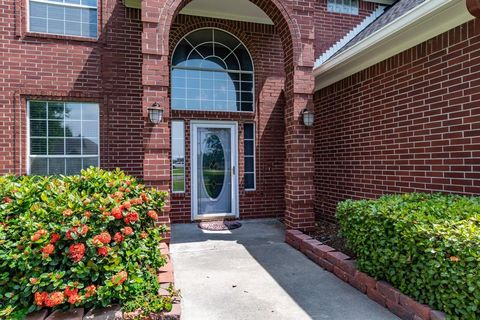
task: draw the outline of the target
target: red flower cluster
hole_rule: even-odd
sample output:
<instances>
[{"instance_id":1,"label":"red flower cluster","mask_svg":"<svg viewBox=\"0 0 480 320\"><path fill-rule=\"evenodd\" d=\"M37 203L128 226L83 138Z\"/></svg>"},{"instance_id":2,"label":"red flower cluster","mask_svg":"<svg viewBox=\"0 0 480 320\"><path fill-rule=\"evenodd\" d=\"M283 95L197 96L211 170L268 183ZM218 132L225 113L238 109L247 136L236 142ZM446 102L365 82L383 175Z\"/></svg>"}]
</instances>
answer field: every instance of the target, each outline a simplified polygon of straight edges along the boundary
<instances>
[{"instance_id":1,"label":"red flower cluster","mask_svg":"<svg viewBox=\"0 0 480 320\"><path fill-rule=\"evenodd\" d=\"M148 233L144 231L142 231L140 235L142 239L146 239L148 237Z\"/></svg>"},{"instance_id":2,"label":"red flower cluster","mask_svg":"<svg viewBox=\"0 0 480 320\"><path fill-rule=\"evenodd\" d=\"M66 209L63 211L63 215L66 217L71 216L73 213L74 212L70 209Z\"/></svg>"},{"instance_id":3,"label":"red flower cluster","mask_svg":"<svg viewBox=\"0 0 480 320\"><path fill-rule=\"evenodd\" d=\"M126 236L132 235L133 234L133 230L132 228L127 226L127 227L121 229L122 233Z\"/></svg>"},{"instance_id":4,"label":"red flower cluster","mask_svg":"<svg viewBox=\"0 0 480 320\"><path fill-rule=\"evenodd\" d=\"M37 241L43 236L47 234L47 231L45 229L41 229L37 231L31 236L31 241L35 242Z\"/></svg>"},{"instance_id":5,"label":"red flower cluster","mask_svg":"<svg viewBox=\"0 0 480 320\"><path fill-rule=\"evenodd\" d=\"M73 304L71 305L75 304L81 300L81 296L78 295L78 288L73 288L73 289L67 286L64 291L65 296L68 297L68 303Z\"/></svg>"},{"instance_id":6,"label":"red flower cluster","mask_svg":"<svg viewBox=\"0 0 480 320\"><path fill-rule=\"evenodd\" d=\"M72 244L69 248L69 255L71 260L75 262L78 262L82 260L85 254L85 245L82 243L74 243L76 244Z\"/></svg>"},{"instance_id":7,"label":"red flower cluster","mask_svg":"<svg viewBox=\"0 0 480 320\"><path fill-rule=\"evenodd\" d=\"M110 249L109 247L105 246L98 248L97 251L98 254L105 257L106 256L107 256Z\"/></svg>"},{"instance_id":8,"label":"red flower cluster","mask_svg":"<svg viewBox=\"0 0 480 320\"><path fill-rule=\"evenodd\" d=\"M4 203L11 203L13 200L12 199L8 197L4 197L3 200Z\"/></svg>"},{"instance_id":9,"label":"red flower cluster","mask_svg":"<svg viewBox=\"0 0 480 320\"><path fill-rule=\"evenodd\" d=\"M45 306L48 307L54 307L63 303L65 299L64 293L60 292L54 292L49 294L46 292L36 292L34 295L34 301L37 306L41 306L41 307Z\"/></svg>"},{"instance_id":10,"label":"red flower cluster","mask_svg":"<svg viewBox=\"0 0 480 320\"><path fill-rule=\"evenodd\" d=\"M138 221L139 217L139 215L136 211L132 211L131 213L130 211L124 219L125 224L130 224L130 223Z\"/></svg>"},{"instance_id":11,"label":"red flower cluster","mask_svg":"<svg viewBox=\"0 0 480 320\"><path fill-rule=\"evenodd\" d=\"M52 233L54 234L51 234L51 238L50 242L51 244L55 244L60 238L60 235L56 233Z\"/></svg>"},{"instance_id":12,"label":"red flower cluster","mask_svg":"<svg viewBox=\"0 0 480 320\"><path fill-rule=\"evenodd\" d=\"M124 239L123 235L119 232L115 233L115 234L113 238L116 243L119 243L123 241Z\"/></svg>"},{"instance_id":13,"label":"red flower cluster","mask_svg":"<svg viewBox=\"0 0 480 320\"><path fill-rule=\"evenodd\" d=\"M92 216L92 212L90 211L85 211L84 214L84 216L88 219Z\"/></svg>"},{"instance_id":14,"label":"red flower cluster","mask_svg":"<svg viewBox=\"0 0 480 320\"><path fill-rule=\"evenodd\" d=\"M100 246L105 245L111 242L111 237L109 233L107 232L103 232L93 237L93 244L96 246Z\"/></svg>"},{"instance_id":15,"label":"red flower cluster","mask_svg":"<svg viewBox=\"0 0 480 320\"><path fill-rule=\"evenodd\" d=\"M50 243L51 244L48 244L41 249L41 251L43 258L47 258L48 257L53 253L55 249L54 245Z\"/></svg>"},{"instance_id":16,"label":"red flower cluster","mask_svg":"<svg viewBox=\"0 0 480 320\"><path fill-rule=\"evenodd\" d=\"M96 286L92 284L93 285L89 285L86 289L86 292L84 296L86 298L88 298L94 295L95 295L96 291Z\"/></svg>"},{"instance_id":17,"label":"red flower cluster","mask_svg":"<svg viewBox=\"0 0 480 320\"><path fill-rule=\"evenodd\" d=\"M158 219L158 215L156 211L154 210L149 210L147 214L151 219L156 220Z\"/></svg>"},{"instance_id":18,"label":"red flower cluster","mask_svg":"<svg viewBox=\"0 0 480 320\"><path fill-rule=\"evenodd\" d=\"M125 271L121 271L116 274L117 275L112 276L112 278L111 280L114 285L120 285L124 282L125 282L128 276L128 273Z\"/></svg>"},{"instance_id":19,"label":"red flower cluster","mask_svg":"<svg viewBox=\"0 0 480 320\"><path fill-rule=\"evenodd\" d=\"M122 214L123 208L121 205L120 207L116 207L112 209L111 213L115 218L116 219L118 220L123 218L123 212Z\"/></svg>"},{"instance_id":20,"label":"red flower cluster","mask_svg":"<svg viewBox=\"0 0 480 320\"><path fill-rule=\"evenodd\" d=\"M78 236L85 236L88 232L88 226L84 225L81 226L72 228L66 232L66 238L69 240L73 240L72 234L76 234Z\"/></svg>"}]
</instances>

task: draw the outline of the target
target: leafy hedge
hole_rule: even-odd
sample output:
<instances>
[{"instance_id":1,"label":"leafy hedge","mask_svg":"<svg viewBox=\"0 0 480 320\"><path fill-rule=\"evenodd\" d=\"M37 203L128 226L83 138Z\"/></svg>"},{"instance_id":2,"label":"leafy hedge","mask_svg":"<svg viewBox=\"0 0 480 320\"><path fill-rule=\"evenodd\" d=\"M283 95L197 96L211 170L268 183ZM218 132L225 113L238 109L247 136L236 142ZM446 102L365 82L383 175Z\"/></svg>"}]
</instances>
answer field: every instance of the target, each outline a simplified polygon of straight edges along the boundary
<instances>
[{"instance_id":1,"label":"leafy hedge","mask_svg":"<svg viewBox=\"0 0 480 320\"><path fill-rule=\"evenodd\" d=\"M348 245L358 256L358 268L378 279L385 279L406 294L421 302L444 311L453 319L480 319L480 198L438 194L407 194L384 196L377 200L345 201L338 205L337 212L342 234L347 240Z\"/></svg>"},{"instance_id":2,"label":"leafy hedge","mask_svg":"<svg viewBox=\"0 0 480 320\"><path fill-rule=\"evenodd\" d=\"M91 168L82 172L80 176L39 177L31 176L16 177L10 176L0 177L0 318L21 318L22 314L43 308L67 308L71 306L105 306L118 301L133 310L145 301L155 299L154 311L170 308L170 301L157 299L158 285L156 278L158 268L166 263L158 248L163 229L154 225L165 203L165 193L147 189L133 178L118 170L114 172Z\"/></svg>"}]
</instances>

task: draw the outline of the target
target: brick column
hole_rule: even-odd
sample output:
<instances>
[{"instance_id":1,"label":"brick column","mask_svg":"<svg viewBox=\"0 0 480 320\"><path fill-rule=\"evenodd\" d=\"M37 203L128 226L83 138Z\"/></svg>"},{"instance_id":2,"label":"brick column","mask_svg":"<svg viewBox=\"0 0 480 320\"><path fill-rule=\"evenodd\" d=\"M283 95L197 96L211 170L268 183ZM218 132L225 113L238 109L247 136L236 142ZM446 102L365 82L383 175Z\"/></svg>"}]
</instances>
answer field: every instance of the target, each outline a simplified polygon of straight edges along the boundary
<instances>
[{"instance_id":1,"label":"brick column","mask_svg":"<svg viewBox=\"0 0 480 320\"><path fill-rule=\"evenodd\" d=\"M314 61L314 29L311 9L304 9L298 11L294 10L294 15L297 22L300 21L304 24L298 24L300 31L300 43L294 44L299 49L299 54L295 59L293 72L287 72L286 94L287 102L285 113L286 122L285 141L286 154L285 173L286 177L285 194L286 205L285 220L287 228L307 231L312 229L315 223L314 204L315 193L314 182L314 127L306 127L303 123L301 112L305 109L313 110L313 101L314 79L312 73Z\"/></svg>"},{"instance_id":2,"label":"brick column","mask_svg":"<svg viewBox=\"0 0 480 320\"><path fill-rule=\"evenodd\" d=\"M170 155L170 131L169 124L170 104L168 95L169 83L169 63L168 36L169 28L159 24L166 20L162 15L168 16L168 10L165 10L166 0L142 0L142 21L143 25L142 42L143 63L142 68L143 102L142 101L144 120L144 150L143 177L146 184L164 191L170 191L170 178L171 174ZM157 102L164 111L164 119L160 124L154 125L148 122L148 108ZM170 221L169 216L170 206L169 200L158 222L169 225ZM169 235L166 236L168 242Z\"/></svg>"}]
</instances>

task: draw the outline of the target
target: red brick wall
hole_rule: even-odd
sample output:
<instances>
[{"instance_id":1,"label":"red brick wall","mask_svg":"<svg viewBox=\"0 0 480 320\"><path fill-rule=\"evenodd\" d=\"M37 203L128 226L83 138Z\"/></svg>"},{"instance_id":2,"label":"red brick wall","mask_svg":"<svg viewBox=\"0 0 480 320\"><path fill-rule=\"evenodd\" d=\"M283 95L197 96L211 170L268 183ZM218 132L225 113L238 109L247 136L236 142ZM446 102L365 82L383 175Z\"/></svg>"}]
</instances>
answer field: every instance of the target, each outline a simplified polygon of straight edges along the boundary
<instances>
[{"instance_id":1,"label":"red brick wall","mask_svg":"<svg viewBox=\"0 0 480 320\"><path fill-rule=\"evenodd\" d=\"M480 18L447 32L315 93L315 157L316 215L333 221L336 203L347 198L373 198L385 193L424 192L436 191L469 194L480 194Z\"/></svg>"},{"instance_id":2,"label":"red brick wall","mask_svg":"<svg viewBox=\"0 0 480 320\"><path fill-rule=\"evenodd\" d=\"M273 26L263 25L258 24L179 15L176 20L171 30L171 52L180 38L187 33L198 28L207 27L216 27L229 31L242 40L252 54L255 70L256 109L255 113L243 112L238 113L189 111L171 110L171 119L185 119L186 137L186 193L172 194L170 215L173 222L186 222L191 220L191 201L190 148L190 119L237 121L239 130L238 137L239 183L240 216L244 218L265 217L278 217L283 216L285 210L284 197L284 160L285 156L284 143L284 115L285 101L282 93L284 85L284 77L283 54L281 44ZM244 174L243 147L243 126L244 122L254 122L256 127L256 191L245 191L243 178Z\"/></svg>"},{"instance_id":3,"label":"red brick wall","mask_svg":"<svg viewBox=\"0 0 480 320\"><path fill-rule=\"evenodd\" d=\"M113 0L101 1L99 23L99 40L86 40L72 37L26 34L24 2L19 0L5 0L0 5L2 20L0 27L0 87L0 174L9 173L26 174L26 116L25 112L27 99L42 99L99 102L101 111L101 165L106 168L120 167L135 175L141 175L143 158L142 145L143 129L141 71L141 39L142 25L140 21L127 18L124 7L120 2Z\"/></svg>"}]
</instances>

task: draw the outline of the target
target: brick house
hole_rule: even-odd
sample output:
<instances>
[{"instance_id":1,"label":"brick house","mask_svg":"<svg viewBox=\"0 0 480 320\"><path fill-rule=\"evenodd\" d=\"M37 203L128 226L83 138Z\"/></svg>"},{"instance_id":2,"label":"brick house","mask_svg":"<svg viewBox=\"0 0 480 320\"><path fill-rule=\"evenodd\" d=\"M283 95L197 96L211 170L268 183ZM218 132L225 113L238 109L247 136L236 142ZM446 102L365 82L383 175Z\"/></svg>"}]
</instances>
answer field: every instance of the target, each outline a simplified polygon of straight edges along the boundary
<instances>
[{"instance_id":1,"label":"brick house","mask_svg":"<svg viewBox=\"0 0 480 320\"><path fill-rule=\"evenodd\" d=\"M480 36L480 1L422 0L313 0L303 1L279 0L4 0L0 5L1 17L0 174L73 174L90 165L111 169L118 167L156 187L170 191L170 202L164 218L179 221L225 216L242 218L283 217L289 228L306 229L312 227L316 215L325 219L333 219L335 205L340 199L370 197L385 193L419 191L439 191L480 194ZM163 116L157 124L154 118L161 109ZM313 125L303 121L314 113Z\"/></svg>"}]
</instances>

